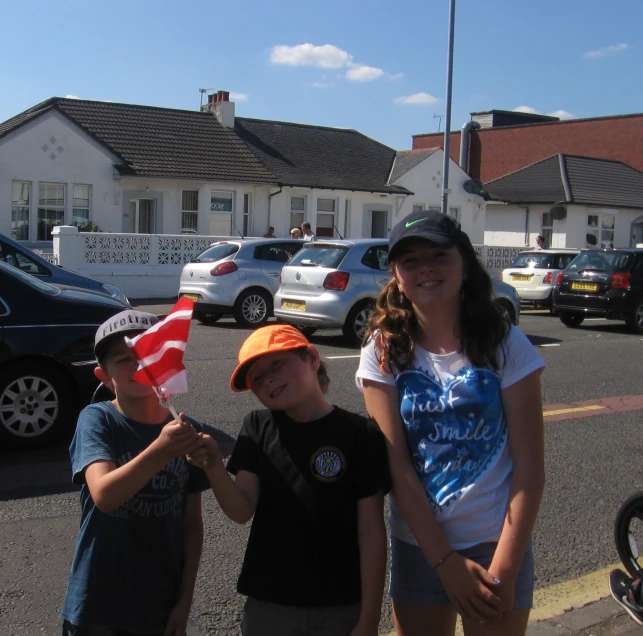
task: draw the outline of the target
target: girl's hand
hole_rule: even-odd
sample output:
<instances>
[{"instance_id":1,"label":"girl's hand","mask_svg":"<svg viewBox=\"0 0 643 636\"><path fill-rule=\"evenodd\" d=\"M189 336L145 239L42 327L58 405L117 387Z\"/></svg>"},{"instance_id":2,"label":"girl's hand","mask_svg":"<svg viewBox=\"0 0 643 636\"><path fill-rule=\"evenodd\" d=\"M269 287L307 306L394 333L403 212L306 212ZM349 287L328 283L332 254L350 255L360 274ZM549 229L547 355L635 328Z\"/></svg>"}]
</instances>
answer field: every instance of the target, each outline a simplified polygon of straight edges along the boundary
<instances>
[{"instance_id":1,"label":"girl's hand","mask_svg":"<svg viewBox=\"0 0 643 636\"><path fill-rule=\"evenodd\" d=\"M198 436L200 443L199 447L186 455L187 460L194 465L203 468L209 466L213 466L222 461L222 455L216 441L210 436L199 432Z\"/></svg>"},{"instance_id":2,"label":"girl's hand","mask_svg":"<svg viewBox=\"0 0 643 636\"><path fill-rule=\"evenodd\" d=\"M187 632L187 626L189 615L190 607L189 603L180 602L175 605L170 614L163 636L184 636Z\"/></svg>"},{"instance_id":3,"label":"girl's hand","mask_svg":"<svg viewBox=\"0 0 643 636\"><path fill-rule=\"evenodd\" d=\"M492 621L498 617L502 603L501 598L495 593L499 585L490 573L475 562L454 553L436 571L455 610L464 618L481 622Z\"/></svg>"},{"instance_id":4,"label":"girl's hand","mask_svg":"<svg viewBox=\"0 0 643 636\"><path fill-rule=\"evenodd\" d=\"M505 614L514 609L515 593L515 581L502 576L495 579L496 580L502 577L502 582L498 584L494 585L493 592L500 598L501 603L498 609L499 617L501 617ZM494 571L492 567L490 567L490 572Z\"/></svg>"}]
</instances>

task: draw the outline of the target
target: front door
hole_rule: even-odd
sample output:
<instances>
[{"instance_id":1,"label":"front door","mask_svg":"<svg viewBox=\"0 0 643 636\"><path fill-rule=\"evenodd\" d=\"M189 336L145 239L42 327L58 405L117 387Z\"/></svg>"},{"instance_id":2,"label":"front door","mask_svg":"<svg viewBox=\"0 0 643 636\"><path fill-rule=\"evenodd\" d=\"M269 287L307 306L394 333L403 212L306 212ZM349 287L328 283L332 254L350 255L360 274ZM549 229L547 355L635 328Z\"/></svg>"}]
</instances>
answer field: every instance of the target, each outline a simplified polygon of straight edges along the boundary
<instances>
[{"instance_id":1,"label":"front door","mask_svg":"<svg viewBox=\"0 0 643 636\"><path fill-rule=\"evenodd\" d=\"M631 226L631 242L630 246L635 247L639 244L643 244L643 217L639 217L634 220Z\"/></svg>"},{"instance_id":2,"label":"front door","mask_svg":"<svg viewBox=\"0 0 643 636\"><path fill-rule=\"evenodd\" d=\"M131 233L156 234L156 200L152 199L132 199L129 204L129 221L130 225L129 230Z\"/></svg>"},{"instance_id":3,"label":"front door","mask_svg":"<svg viewBox=\"0 0 643 636\"><path fill-rule=\"evenodd\" d=\"M388 233L387 230L387 210L371 210L371 238L387 238Z\"/></svg>"}]
</instances>

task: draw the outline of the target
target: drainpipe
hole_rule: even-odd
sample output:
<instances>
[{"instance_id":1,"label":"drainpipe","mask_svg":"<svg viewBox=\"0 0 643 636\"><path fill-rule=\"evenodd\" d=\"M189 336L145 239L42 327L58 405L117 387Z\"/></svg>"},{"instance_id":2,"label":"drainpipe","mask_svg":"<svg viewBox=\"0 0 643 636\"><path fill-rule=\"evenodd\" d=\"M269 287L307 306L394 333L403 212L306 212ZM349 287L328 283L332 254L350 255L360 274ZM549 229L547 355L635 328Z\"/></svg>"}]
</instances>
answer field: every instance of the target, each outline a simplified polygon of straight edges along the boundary
<instances>
[{"instance_id":1,"label":"drainpipe","mask_svg":"<svg viewBox=\"0 0 643 636\"><path fill-rule=\"evenodd\" d=\"M517 204L516 203L517 207L521 207L525 208L526 213L525 216L525 237L524 241L525 245L529 245L529 218L530 210L529 206Z\"/></svg>"},{"instance_id":2,"label":"drainpipe","mask_svg":"<svg viewBox=\"0 0 643 636\"><path fill-rule=\"evenodd\" d=\"M470 121L465 122L461 129L460 151L459 160L459 165L464 171L468 173L468 158L469 154L470 132L472 130L477 130L481 128L480 123L471 119Z\"/></svg>"},{"instance_id":3,"label":"drainpipe","mask_svg":"<svg viewBox=\"0 0 643 636\"><path fill-rule=\"evenodd\" d=\"M281 193L283 188L280 186L279 190L273 193L269 194L268 216L268 227L270 227L271 223L271 207L272 197L273 197L278 194Z\"/></svg>"}]
</instances>

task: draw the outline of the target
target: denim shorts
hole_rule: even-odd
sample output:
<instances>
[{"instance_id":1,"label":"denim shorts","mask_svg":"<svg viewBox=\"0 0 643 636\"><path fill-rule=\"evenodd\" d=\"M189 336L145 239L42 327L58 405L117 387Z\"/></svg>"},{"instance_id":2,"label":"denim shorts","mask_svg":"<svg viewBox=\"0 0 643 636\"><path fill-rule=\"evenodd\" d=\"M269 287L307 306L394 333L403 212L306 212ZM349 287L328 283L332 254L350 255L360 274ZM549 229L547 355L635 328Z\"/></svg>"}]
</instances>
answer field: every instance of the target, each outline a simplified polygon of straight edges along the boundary
<instances>
[{"instance_id":1,"label":"denim shorts","mask_svg":"<svg viewBox=\"0 0 643 636\"><path fill-rule=\"evenodd\" d=\"M435 570L428 564L420 547L391 536L391 561L389 594L393 599L406 604L431 607L449 605L450 601ZM514 609L530 609L533 603L534 571L533 549L530 543L522 563L515 585ZM496 542L480 544L463 550L459 550L458 554L477 563L485 568L489 568L497 546Z\"/></svg>"},{"instance_id":2,"label":"denim shorts","mask_svg":"<svg viewBox=\"0 0 643 636\"><path fill-rule=\"evenodd\" d=\"M252 598L248 598L245 605L241 625L241 636L350 636L359 619L361 608L361 604L325 607L303 607L289 606L271 603Z\"/></svg>"}]
</instances>

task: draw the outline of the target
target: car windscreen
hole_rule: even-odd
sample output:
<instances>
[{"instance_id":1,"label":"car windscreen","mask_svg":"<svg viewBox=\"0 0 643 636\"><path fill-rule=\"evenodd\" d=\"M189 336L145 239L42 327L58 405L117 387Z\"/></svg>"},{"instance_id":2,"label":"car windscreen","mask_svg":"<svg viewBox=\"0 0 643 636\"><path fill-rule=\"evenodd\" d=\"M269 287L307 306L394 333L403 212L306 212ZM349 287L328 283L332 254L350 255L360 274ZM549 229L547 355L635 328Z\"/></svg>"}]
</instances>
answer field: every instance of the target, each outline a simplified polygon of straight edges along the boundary
<instances>
[{"instance_id":1,"label":"car windscreen","mask_svg":"<svg viewBox=\"0 0 643 636\"><path fill-rule=\"evenodd\" d=\"M519 253L513 260L510 266L512 268L547 268L552 267L553 258L553 254L541 253L536 252L532 253Z\"/></svg>"},{"instance_id":2,"label":"car windscreen","mask_svg":"<svg viewBox=\"0 0 643 636\"><path fill-rule=\"evenodd\" d=\"M196 258L196 262L215 262L231 256L237 253L239 249L239 245L234 243L219 243L212 246L202 253Z\"/></svg>"},{"instance_id":3,"label":"car windscreen","mask_svg":"<svg viewBox=\"0 0 643 636\"><path fill-rule=\"evenodd\" d=\"M327 245L314 244L303 248L288 262L288 266L319 267L335 269L339 267L349 250L349 246Z\"/></svg>"},{"instance_id":4,"label":"car windscreen","mask_svg":"<svg viewBox=\"0 0 643 636\"><path fill-rule=\"evenodd\" d=\"M568 265L565 271L572 272L579 272L584 270L588 270L608 272L616 272L628 270L630 265L632 255L627 252L611 252L583 251L575 257L573 261Z\"/></svg>"},{"instance_id":5,"label":"car windscreen","mask_svg":"<svg viewBox=\"0 0 643 636\"><path fill-rule=\"evenodd\" d=\"M8 265L4 265L0 271L3 275L5 272L11 276L38 290L43 293L53 296L60 294L61 290L57 286L51 285L31 275L26 273L15 267Z\"/></svg>"}]
</instances>

